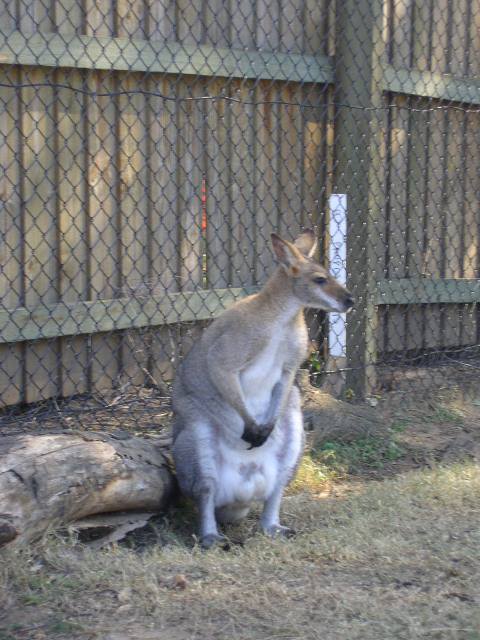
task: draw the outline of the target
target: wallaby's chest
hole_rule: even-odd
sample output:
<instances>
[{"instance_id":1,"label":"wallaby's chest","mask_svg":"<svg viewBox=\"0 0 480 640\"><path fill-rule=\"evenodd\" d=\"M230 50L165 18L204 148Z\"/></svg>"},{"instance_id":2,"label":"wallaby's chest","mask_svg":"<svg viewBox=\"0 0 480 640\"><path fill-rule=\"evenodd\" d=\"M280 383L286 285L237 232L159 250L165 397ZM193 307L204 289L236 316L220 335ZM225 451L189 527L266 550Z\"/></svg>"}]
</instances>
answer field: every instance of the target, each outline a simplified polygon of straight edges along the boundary
<instances>
[{"instance_id":1,"label":"wallaby's chest","mask_svg":"<svg viewBox=\"0 0 480 640\"><path fill-rule=\"evenodd\" d=\"M282 331L275 332L258 351L240 374L240 380L246 403L252 415L260 424L268 411L274 386L279 382L286 367L290 368L300 362L303 351L303 336L290 330L290 335Z\"/></svg>"},{"instance_id":2,"label":"wallaby's chest","mask_svg":"<svg viewBox=\"0 0 480 640\"><path fill-rule=\"evenodd\" d=\"M254 385L263 382L267 379L275 378L273 385L280 376L283 368L285 357L285 348L282 353L282 343L280 339L276 337L272 337L254 356L242 372L241 374L242 382L247 385Z\"/></svg>"}]
</instances>

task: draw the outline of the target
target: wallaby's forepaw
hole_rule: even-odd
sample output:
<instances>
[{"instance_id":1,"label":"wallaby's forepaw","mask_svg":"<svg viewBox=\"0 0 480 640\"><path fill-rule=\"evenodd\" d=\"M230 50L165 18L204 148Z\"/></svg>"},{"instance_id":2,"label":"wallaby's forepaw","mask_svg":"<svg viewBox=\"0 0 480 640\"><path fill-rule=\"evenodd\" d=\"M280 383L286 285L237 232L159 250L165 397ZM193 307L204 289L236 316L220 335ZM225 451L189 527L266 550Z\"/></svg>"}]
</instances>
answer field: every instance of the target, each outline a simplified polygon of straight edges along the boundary
<instances>
[{"instance_id":1,"label":"wallaby's forepaw","mask_svg":"<svg viewBox=\"0 0 480 640\"><path fill-rule=\"evenodd\" d=\"M264 534L272 538L279 538L281 537L286 538L290 538L296 535L296 531L292 528L276 524L265 527L262 527Z\"/></svg>"},{"instance_id":2,"label":"wallaby's forepaw","mask_svg":"<svg viewBox=\"0 0 480 640\"><path fill-rule=\"evenodd\" d=\"M200 542L202 549L207 550L211 548L216 545L228 546L228 541L226 537L222 535L218 534L207 534L201 538Z\"/></svg>"},{"instance_id":3,"label":"wallaby's forepaw","mask_svg":"<svg viewBox=\"0 0 480 640\"><path fill-rule=\"evenodd\" d=\"M259 447L263 445L266 441L270 435L274 427L274 423L273 423L262 424L264 425L249 424L245 425L244 431L242 437L243 440L252 446L249 448Z\"/></svg>"}]
</instances>

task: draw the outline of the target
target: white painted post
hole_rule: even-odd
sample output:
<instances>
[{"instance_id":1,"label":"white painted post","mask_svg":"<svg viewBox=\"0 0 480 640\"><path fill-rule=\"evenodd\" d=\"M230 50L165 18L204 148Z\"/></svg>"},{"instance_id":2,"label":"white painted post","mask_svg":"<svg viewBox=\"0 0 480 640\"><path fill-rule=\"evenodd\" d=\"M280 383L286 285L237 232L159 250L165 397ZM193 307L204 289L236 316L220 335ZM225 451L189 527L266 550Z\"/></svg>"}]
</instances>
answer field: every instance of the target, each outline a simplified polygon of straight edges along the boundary
<instances>
[{"instance_id":1,"label":"white painted post","mask_svg":"<svg viewBox=\"0 0 480 640\"><path fill-rule=\"evenodd\" d=\"M331 274L342 284L346 284L347 230L347 194L332 194L329 199L330 216L329 221L329 232L330 236L329 251L329 266ZM345 314L330 313L328 317L329 325L329 334L328 338L329 354L327 369L333 371L344 368L346 364L346 323ZM323 388L327 391L337 396L341 394L345 383L345 375L340 372L327 375Z\"/></svg>"},{"instance_id":2,"label":"white painted post","mask_svg":"<svg viewBox=\"0 0 480 640\"><path fill-rule=\"evenodd\" d=\"M347 198L346 194L332 194L329 199L330 215L330 222L329 226L330 234L329 258L330 270L331 274L342 284L346 285L346 260L347 214ZM331 313L329 316L329 352L332 357L346 357L346 337L345 314Z\"/></svg>"}]
</instances>

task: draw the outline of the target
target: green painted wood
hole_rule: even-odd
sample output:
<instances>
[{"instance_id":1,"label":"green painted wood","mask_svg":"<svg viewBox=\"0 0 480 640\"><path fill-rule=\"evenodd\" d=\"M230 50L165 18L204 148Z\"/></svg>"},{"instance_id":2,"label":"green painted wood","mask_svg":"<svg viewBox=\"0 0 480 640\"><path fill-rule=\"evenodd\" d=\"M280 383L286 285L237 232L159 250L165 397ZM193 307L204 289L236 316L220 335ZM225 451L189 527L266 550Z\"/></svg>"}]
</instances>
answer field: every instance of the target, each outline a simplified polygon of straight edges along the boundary
<instances>
[{"instance_id":1,"label":"green painted wood","mask_svg":"<svg viewBox=\"0 0 480 640\"><path fill-rule=\"evenodd\" d=\"M16 31L0 38L0 64L37 65L51 67L67 67L104 70L159 72L163 73L241 78L253 78L286 81L325 83L333 82L332 64L327 56L312 56L287 53L248 51L203 45L182 45L173 42L136 40L135 39L35 33L30 35Z\"/></svg>"},{"instance_id":2,"label":"green painted wood","mask_svg":"<svg viewBox=\"0 0 480 640\"><path fill-rule=\"evenodd\" d=\"M369 395L375 387L375 369L377 342L377 311L373 301L376 281L380 278L378 257L380 241L378 230L383 208L382 155L379 151L384 140L383 121L385 114L382 89L383 73L382 61L385 47L383 35L383 0L344 0L336 18L335 69L335 99L337 103L335 118L335 138L336 162L333 192L347 195L347 247L347 259L348 287L358 301L349 315L346 340L347 364L346 385L359 398ZM365 110L352 109L344 105L357 105Z\"/></svg>"},{"instance_id":3,"label":"green painted wood","mask_svg":"<svg viewBox=\"0 0 480 640\"><path fill-rule=\"evenodd\" d=\"M122 38L83 36L72 34L23 34L17 30L7 35L0 35L0 64L10 64L126 71L143 71L178 74L260 79L320 83L334 83L334 64L328 56L320 55L316 56L274 52L247 51L206 45L183 45L171 42L166 45L161 41L151 41ZM471 104L480 104L480 78L458 78L453 75L406 69L383 65L383 90L398 93Z\"/></svg>"},{"instance_id":4,"label":"green painted wood","mask_svg":"<svg viewBox=\"0 0 480 640\"><path fill-rule=\"evenodd\" d=\"M437 99L475 105L480 104L480 78L462 78L451 75L422 71L403 69L397 69L390 65L386 65L383 72L384 76L383 81L384 90L404 94Z\"/></svg>"},{"instance_id":5,"label":"green painted wood","mask_svg":"<svg viewBox=\"0 0 480 640\"><path fill-rule=\"evenodd\" d=\"M386 280L380 281L377 285L375 300L375 305L398 305L421 304L468 304L480 302L480 279L454 279L404 278L406 279Z\"/></svg>"},{"instance_id":6,"label":"green painted wood","mask_svg":"<svg viewBox=\"0 0 480 640\"><path fill-rule=\"evenodd\" d=\"M46 304L30 308L23 307L11 310L0 311L0 343L9 343L70 335L91 334L115 330L168 325L184 322L207 320L213 318L240 298L255 292L256 287L207 290L185 293L174 293L134 298L134 297L87 302Z\"/></svg>"}]
</instances>

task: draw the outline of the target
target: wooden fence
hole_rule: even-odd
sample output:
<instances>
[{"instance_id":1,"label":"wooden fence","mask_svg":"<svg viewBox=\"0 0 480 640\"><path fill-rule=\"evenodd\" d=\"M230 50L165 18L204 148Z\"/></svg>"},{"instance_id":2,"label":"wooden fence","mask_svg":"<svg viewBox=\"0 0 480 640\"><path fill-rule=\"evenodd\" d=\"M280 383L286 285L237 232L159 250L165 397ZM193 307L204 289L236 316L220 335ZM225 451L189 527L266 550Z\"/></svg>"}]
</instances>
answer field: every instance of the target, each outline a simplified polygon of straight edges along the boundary
<instances>
[{"instance_id":1,"label":"wooden fence","mask_svg":"<svg viewBox=\"0 0 480 640\"><path fill-rule=\"evenodd\" d=\"M268 238L273 229L292 237L305 224L318 227L324 256L327 242L327 197L334 191L349 194L349 282L360 302L349 322L348 357L353 368L348 384L362 395L375 385L374 363L380 353L457 347L479 343L479 208L480 0L382 2L378 0L280 0L202 1L120 0L102 3L89 0L5 1L0 8L0 204L1 208L0 287L0 396L3 406L130 384L137 385L170 379L172 363L188 347L189 323L207 320L263 282L274 266ZM206 184L207 228L202 227L201 185Z\"/></svg>"}]
</instances>

